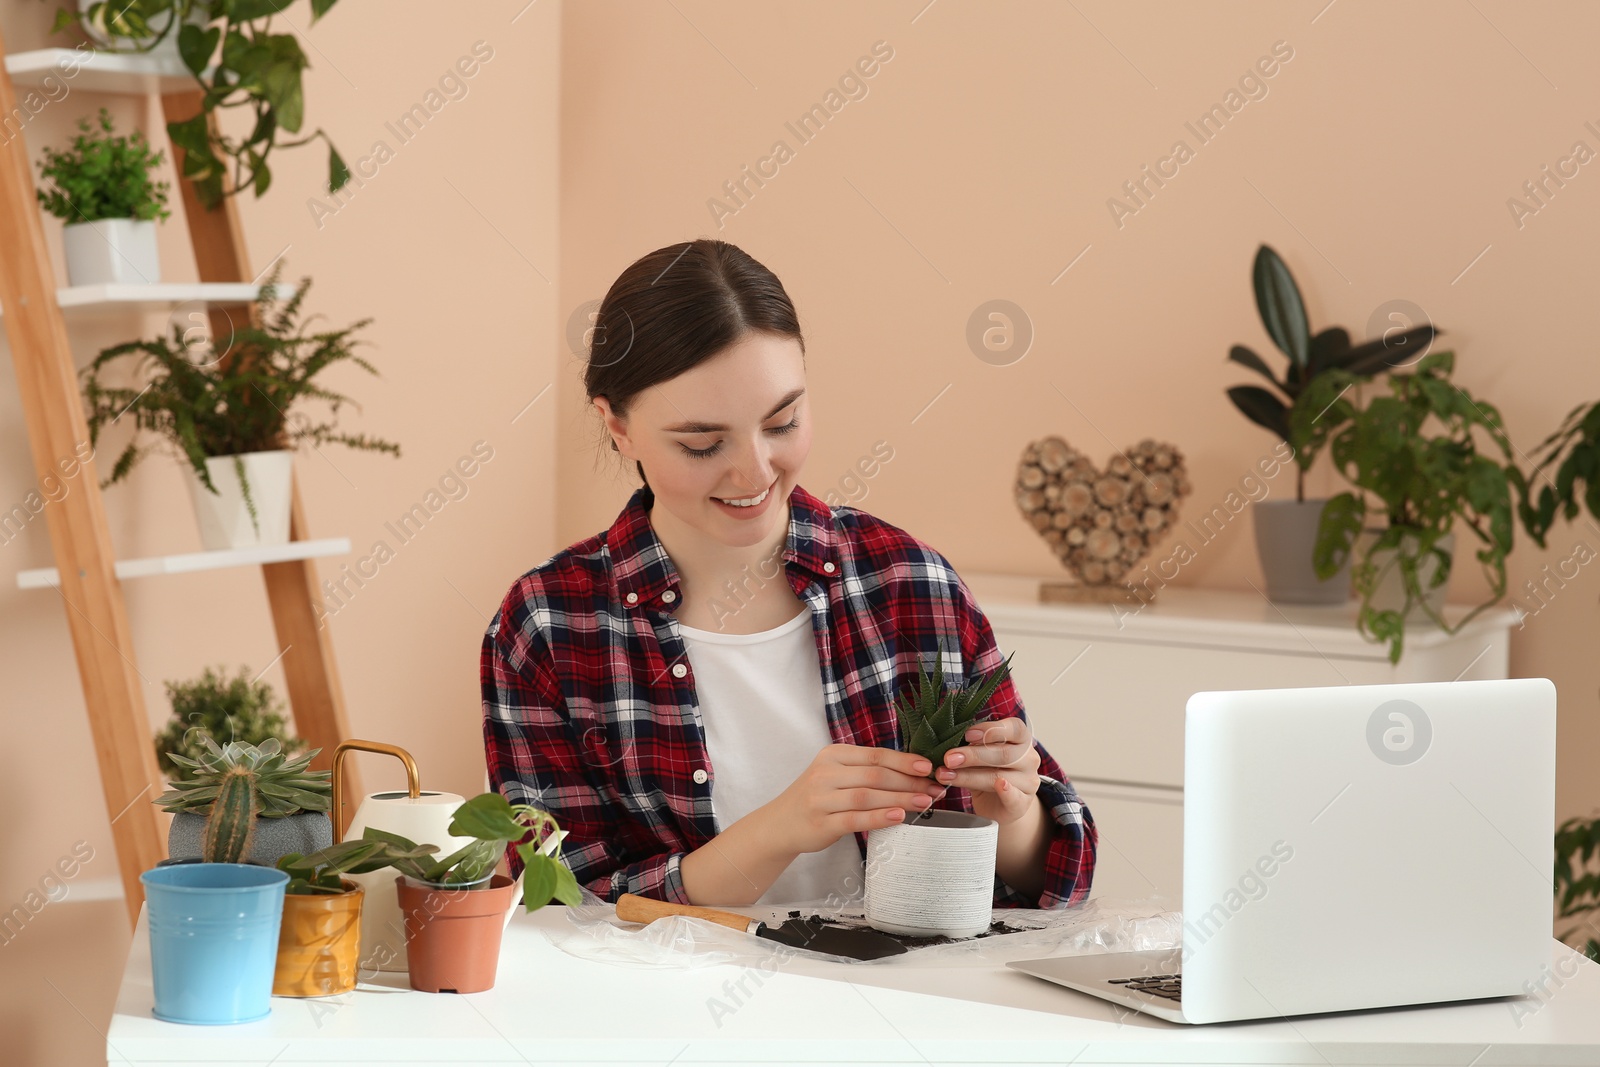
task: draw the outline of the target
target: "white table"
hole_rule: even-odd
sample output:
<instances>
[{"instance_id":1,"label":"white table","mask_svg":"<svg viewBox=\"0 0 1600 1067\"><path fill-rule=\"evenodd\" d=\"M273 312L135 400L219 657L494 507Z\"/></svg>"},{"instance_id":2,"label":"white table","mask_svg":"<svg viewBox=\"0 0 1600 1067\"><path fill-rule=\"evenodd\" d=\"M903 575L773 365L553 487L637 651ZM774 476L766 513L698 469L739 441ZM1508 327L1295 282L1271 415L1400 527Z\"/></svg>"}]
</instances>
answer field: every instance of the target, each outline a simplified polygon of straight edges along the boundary
<instances>
[{"instance_id":1,"label":"white table","mask_svg":"<svg viewBox=\"0 0 1600 1067\"><path fill-rule=\"evenodd\" d=\"M164 1023L153 1018L146 920L141 914L108 1036L108 1062L150 1064L550 1064L939 1063L1039 1063L1089 1065L1142 1063L1271 1064L1590 1065L1600 1063L1600 967L1552 941L1552 967L1562 976L1543 996L1192 1028L1156 1021L992 963L934 966L909 957L863 966L793 955L771 976L733 965L662 969L610 964L576 957L553 946L544 931L569 928L565 908L550 907L530 915L518 913L508 926L496 988L472 996L411 992L403 974L386 974L346 996L308 1000L274 998L269 1019L239 1026L207 1027ZM714 1020L708 1004L743 978L747 992L732 1015Z\"/></svg>"}]
</instances>

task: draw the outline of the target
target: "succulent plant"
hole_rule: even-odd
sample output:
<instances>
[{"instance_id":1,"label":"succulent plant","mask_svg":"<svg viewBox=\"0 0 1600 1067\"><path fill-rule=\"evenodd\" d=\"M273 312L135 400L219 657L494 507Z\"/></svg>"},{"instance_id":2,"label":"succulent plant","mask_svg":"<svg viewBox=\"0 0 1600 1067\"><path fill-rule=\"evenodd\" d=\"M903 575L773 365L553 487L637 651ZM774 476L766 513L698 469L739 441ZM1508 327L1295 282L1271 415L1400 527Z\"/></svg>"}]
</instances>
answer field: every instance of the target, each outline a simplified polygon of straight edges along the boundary
<instances>
[{"instance_id":1,"label":"succulent plant","mask_svg":"<svg viewBox=\"0 0 1600 1067\"><path fill-rule=\"evenodd\" d=\"M310 762L321 750L312 749L290 760L275 737L256 745L234 740L221 746L208 735L201 737L206 750L199 760L171 752L173 762L189 771L189 778L176 782L154 802L167 811L210 814L228 778L249 778L255 786L257 815L266 818L279 818L303 812L327 812L331 807L331 771L309 771Z\"/></svg>"},{"instance_id":2,"label":"succulent plant","mask_svg":"<svg viewBox=\"0 0 1600 1067\"><path fill-rule=\"evenodd\" d=\"M932 676L919 668L916 686L896 702L901 739L905 749L923 756L933 764L932 776L941 765L946 752L960 744L966 731L975 724L995 690L1009 675L1010 655L997 669L963 686L946 688L942 672L942 657L935 656Z\"/></svg>"}]
</instances>

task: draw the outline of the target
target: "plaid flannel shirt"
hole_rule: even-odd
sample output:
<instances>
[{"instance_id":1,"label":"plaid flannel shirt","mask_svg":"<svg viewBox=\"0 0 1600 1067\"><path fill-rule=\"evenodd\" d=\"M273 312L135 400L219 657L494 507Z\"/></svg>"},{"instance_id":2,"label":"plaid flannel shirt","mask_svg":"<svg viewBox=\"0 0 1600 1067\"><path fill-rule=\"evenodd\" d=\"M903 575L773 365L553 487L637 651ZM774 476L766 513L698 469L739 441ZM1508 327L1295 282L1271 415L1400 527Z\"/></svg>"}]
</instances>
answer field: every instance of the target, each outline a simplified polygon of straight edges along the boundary
<instances>
[{"instance_id":1,"label":"plaid flannel shirt","mask_svg":"<svg viewBox=\"0 0 1600 1067\"><path fill-rule=\"evenodd\" d=\"M530 803L549 811L567 832L561 853L580 884L609 902L626 892L688 904L680 872L681 858L720 833L711 802L717 774L709 762L692 671L674 612L682 602L678 574L649 522L653 491L640 487L608 530L567 548L522 576L512 586L482 639L481 676L487 766L492 786L513 803ZM781 573L812 615L830 734L837 743L900 748L894 698L942 648L944 676L955 686L1003 662L990 625L948 560L904 531L853 507L828 505L797 485L790 497L790 524ZM1049 908L1079 904L1089 895L1098 838L1091 814L1037 738L1041 797L1052 821L1042 896L1033 901L995 877L995 905ZM988 717L1027 716L1009 678L991 697ZM952 786L934 806L972 812L970 791ZM514 851L508 853L514 876L522 867ZM864 858L866 835L855 834Z\"/></svg>"}]
</instances>

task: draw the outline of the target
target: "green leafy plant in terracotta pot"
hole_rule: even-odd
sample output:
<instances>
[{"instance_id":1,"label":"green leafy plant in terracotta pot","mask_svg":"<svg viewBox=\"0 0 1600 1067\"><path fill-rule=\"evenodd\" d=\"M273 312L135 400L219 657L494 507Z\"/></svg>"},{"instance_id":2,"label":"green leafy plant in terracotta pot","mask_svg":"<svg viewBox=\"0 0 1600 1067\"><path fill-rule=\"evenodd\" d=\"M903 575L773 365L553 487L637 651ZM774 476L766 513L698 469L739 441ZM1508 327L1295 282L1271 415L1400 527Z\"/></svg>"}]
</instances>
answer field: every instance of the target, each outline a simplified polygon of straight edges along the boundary
<instances>
[{"instance_id":1,"label":"green leafy plant in terracotta pot","mask_svg":"<svg viewBox=\"0 0 1600 1067\"><path fill-rule=\"evenodd\" d=\"M1319 441L1296 447L1292 439L1291 416L1303 406L1308 387L1328 371L1338 370L1361 380L1382 373L1423 353L1441 331L1428 323L1354 346L1345 328L1334 326L1312 334L1301 293L1287 265L1269 245L1260 245L1253 264L1252 279L1257 309L1266 332L1288 363L1280 379L1261 356L1244 345L1233 345L1227 358L1258 373L1272 388L1244 384L1229 388L1226 394L1243 415L1291 447L1291 456L1297 467L1295 500L1257 500L1252 511L1257 548L1270 600L1286 603L1344 603L1350 594L1346 568L1324 576L1314 568L1312 556L1318 523L1327 499L1305 500L1305 476L1317 458ZM1260 469L1276 471L1278 464L1263 460Z\"/></svg>"},{"instance_id":2,"label":"green leafy plant in terracotta pot","mask_svg":"<svg viewBox=\"0 0 1600 1067\"><path fill-rule=\"evenodd\" d=\"M332 844L330 771L311 771L309 764L320 750L314 748L290 760L275 737L257 746L237 740L220 745L207 734L201 741L205 751L199 760L169 752L170 759L188 774L153 802L175 815L169 832L168 851L172 860L199 858L208 862L247 863L273 866L283 854L315 852Z\"/></svg>"},{"instance_id":3,"label":"green leafy plant in terracotta pot","mask_svg":"<svg viewBox=\"0 0 1600 1067\"><path fill-rule=\"evenodd\" d=\"M370 873L402 862L423 860L438 847L431 845L399 846L384 840L354 840L336 843L309 855L290 853L279 858L276 867L289 875L284 901L272 991L277 996L312 997L335 995L354 990L358 978L363 888L345 875Z\"/></svg>"},{"instance_id":4,"label":"green leafy plant in terracotta pot","mask_svg":"<svg viewBox=\"0 0 1600 1067\"><path fill-rule=\"evenodd\" d=\"M110 112L102 106L94 125L85 117L77 122L79 132L65 151L46 147L40 164L41 184L36 194L44 210L64 221L62 236L68 285L126 284L139 285L159 283L160 273L156 226L171 215L166 206L168 183L154 180L153 173L162 162L164 153L151 149L141 130L125 136L116 134Z\"/></svg>"},{"instance_id":5,"label":"green leafy plant in terracotta pot","mask_svg":"<svg viewBox=\"0 0 1600 1067\"><path fill-rule=\"evenodd\" d=\"M262 197L272 182L270 153L321 139L328 147L328 191L336 191L348 183L351 173L326 133L320 127L300 137L306 117L303 73L311 65L295 33L274 33L272 19L289 5L281 0L95 0L79 4L80 10L58 8L55 32L81 26L92 39L112 51L169 51L175 40L178 59L193 76L200 94L200 110L191 118L166 124L170 140L183 150L181 175L192 182L201 203L209 209L247 188ZM247 109L252 117L249 134L241 139L225 135L215 118L224 109ZM310 25L328 13L337 0L310 0Z\"/></svg>"},{"instance_id":6,"label":"green leafy plant in terracotta pot","mask_svg":"<svg viewBox=\"0 0 1600 1067\"><path fill-rule=\"evenodd\" d=\"M989 928L994 887L998 823L965 811L931 808L899 824L868 831L865 873L865 917L870 926L888 933L915 936L970 937ZM943 654L935 653L932 674L919 667L916 680L896 702L901 748L928 758L935 776L949 750L964 744L965 732L985 717L986 708L995 691L1009 676L1010 656L992 671L959 684L948 684L942 668Z\"/></svg>"},{"instance_id":7,"label":"green leafy plant in terracotta pot","mask_svg":"<svg viewBox=\"0 0 1600 1067\"><path fill-rule=\"evenodd\" d=\"M289 541L293 446L301 442L401 455L398 443L341 431L336 423L343 405L360 406L318 380L331 367L347 362L376 377L377 369L355 350L354 332L371 323L370 317L338 330L315 331L299 314L312 282L306 277L288 301L279 300L277 282L283 265L280 259L263 288L259 321L237 329L222 353L187 345L180 325L174 324L172 337L129 342L105 349L81 373L91 445L118 420L129 419L136 430L102 483L108 486L126 478L135 465L154 449L150 436L183 456L191 476L188 481L204 547L215 550ZM310 404L326 405L326 416L306 414Z\"/></svg>"},{"instance_id":8,"label":"green leafy plant in terracotta pot","mask_svg":"<svg viewBox=\"0 0 1600 1067\"><path fill-rule=\"evenodd\" d=\"M454 836L472 838L471 843L442 858L402 857L391 864L401 875L395 880L404 922L411 986L426 992L478 992L494 986L505 917L516 899L517 883L494 872L500 857L512 846L523 863L521 898L525 910L533 911L556 899L572 907L581 902L581 891L571 871L560 861L560 828L552 815L531 805L512 805L498 792L486 792L458 806L447 831ZM362 839L386 842L401 852L418 846L402 836L367 827Z\"/></svg>"},{"instance_id":9,"label":"green leafy plant in terracotta pot","mask_svg":"<svg viewBox=\"0 0 1600 1067\"><path fill-rule=\"evenodd\" d=\"M200 677L186 681L166 681L165 688L172 710L167 724L155 738L159 767L170 778L180 777L183 771L170 757L173 752L197 762L208 753L201 737L209 737L218 742L239 741L255 745L276 738L285 757L293 757L305 748L305 742L291 734L281 701L268 682L251 677L249 669L241 666L231 678L220 668L206 667Z\"/></svg>"},{"instance_id":10,"label":"green leafy plant in terracotta pot","mask_svg":"<svg viewBox=\"0 0 1600 1067\"><path fill-rule=\"evenodd\" d=\"M1330 577L1347 559L1353 561L1353 585L1361 601L1356 626L1368 640L1388 641L1390 662L1401 659L1406 623L1425 618L1450 634L1505 597L1506 561L1514 536L1512 490L1522 482L1498 409L1450 381L1455 355L1445 350L1424 356L1410 373L1389 375L1390 396L1377 396L1362 405L1346 397L1360 379L1346 371L1328 371L1311 384L1290 420L1295 447L1328 447L1337 470L1356 488L1333 497L1322 510L1314 554L1317 574ZM1476 553L1492 594L1451 626L1442 613L1453 558L1454 528L1460 522L1481 544ZM1367 530L1368 494L1387 524ZM1480 435L1492 447L1479 450Z\"/></svg>"}]
</instances>

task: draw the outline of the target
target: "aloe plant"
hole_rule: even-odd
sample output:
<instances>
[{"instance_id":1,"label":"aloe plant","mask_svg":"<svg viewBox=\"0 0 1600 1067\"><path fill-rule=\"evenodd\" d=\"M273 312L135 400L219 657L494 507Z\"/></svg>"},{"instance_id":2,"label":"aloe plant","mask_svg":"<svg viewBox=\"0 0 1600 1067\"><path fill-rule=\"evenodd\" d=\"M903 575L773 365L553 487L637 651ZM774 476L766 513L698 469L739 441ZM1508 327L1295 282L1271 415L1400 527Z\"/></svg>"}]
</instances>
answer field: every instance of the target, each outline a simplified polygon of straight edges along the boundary
<instances>
[{"instance_id":1,"label":"aloe plant","mask_svg":"<svg viewBox=\"0 0 1600 1067\"><path fill-rule=\"evenodd\" d=\"M1353 346L1347 331L1335 325L1312 335L1302 296L1287 265L1270 246L1262 244L1257 251L1252 274L1256 305L1267 334L1289 362L1281 381L1259 355L1244 345L1233 345L1227 358L1257 372L1277 389L1277 393L1258 386L1242 385L1229 388L1226 393L1243 415L1293 446L1290 419L1310 384L1330 370L1340 370L1361 380L1406 363L1444 332L1429 324L1418 325L1394 336L1378 338ZM1304 501L1304 479L1317 454L1316 447L1295 448L1297 501Z\"/></svg>"},{"instance_id":2,"label":"aloe plant","mask_svg":"<svg viewBox=\"0 0 1600 1067\"><path fill-rule=\"evenodd\" d=\"M997 669L962 686L946 687L942 670L942 656L936 655L931 676L919 667L917 681L910 691L896 701L900 738L905 749L929 759L933 766L928 775L934 776L948 750L961 744L966 731L976 724L992 694L1009 675L1010 655Z\"/></svg>"}]
</instances>

